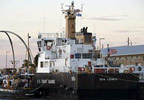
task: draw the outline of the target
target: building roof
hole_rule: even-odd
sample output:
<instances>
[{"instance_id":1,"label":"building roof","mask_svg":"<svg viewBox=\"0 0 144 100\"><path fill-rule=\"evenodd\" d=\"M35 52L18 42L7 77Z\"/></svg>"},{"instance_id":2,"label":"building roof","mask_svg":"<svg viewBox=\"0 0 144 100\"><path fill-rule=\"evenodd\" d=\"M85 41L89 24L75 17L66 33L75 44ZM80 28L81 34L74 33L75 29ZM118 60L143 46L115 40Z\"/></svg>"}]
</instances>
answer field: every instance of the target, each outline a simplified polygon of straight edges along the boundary
<instances>
[{"instance_id":1,"label":"building roof","mask_svg":"<svg viewBox=\"0 0 144 100\"><path fill-rule=\"evenodd\" d=\"M116 49L114 50L118 51L110 56L120 56L129 55L133 55L144 54L144 45L137 45L135 46L124 46L110 47L109 49ZM108 53L108 48L104 48L101 52L103 56L107 56Z\"/></svg>"}]
</instances>

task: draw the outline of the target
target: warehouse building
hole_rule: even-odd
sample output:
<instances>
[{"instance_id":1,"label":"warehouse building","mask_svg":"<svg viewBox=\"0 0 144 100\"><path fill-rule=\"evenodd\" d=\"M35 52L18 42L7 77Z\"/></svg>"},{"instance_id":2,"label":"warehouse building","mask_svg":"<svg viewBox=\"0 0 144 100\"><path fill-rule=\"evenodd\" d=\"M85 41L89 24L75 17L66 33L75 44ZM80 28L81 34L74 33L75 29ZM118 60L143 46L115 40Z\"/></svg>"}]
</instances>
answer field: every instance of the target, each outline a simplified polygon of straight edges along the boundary
<instances>
[{"instance_id":1,"label":"warehouse building","mask_svg":"<svg viewBox=\"0 0 144 100\"><path fill-rule=\"evenodd\" d=\"M144 66L144 45L138 45L134 46L124 46L112 47L108 48L110 49L106 48L101 51L102 56L104 57L108 56L110 57L108 57L111 63L116 66L122 66L129 65Z\"/></svg>"}]
</instances>

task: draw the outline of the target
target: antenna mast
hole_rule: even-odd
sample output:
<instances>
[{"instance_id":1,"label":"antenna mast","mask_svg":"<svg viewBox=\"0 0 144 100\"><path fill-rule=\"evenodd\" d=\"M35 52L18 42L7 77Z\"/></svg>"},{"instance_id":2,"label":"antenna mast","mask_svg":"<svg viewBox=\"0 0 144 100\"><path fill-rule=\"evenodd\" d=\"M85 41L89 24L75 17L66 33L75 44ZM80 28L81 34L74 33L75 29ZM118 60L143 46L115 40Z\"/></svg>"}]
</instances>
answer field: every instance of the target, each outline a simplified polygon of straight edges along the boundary
<instances>
[{"instance_id":1,"label":"antenna mast","mask_svg":"<svg viewBox=\"0 0 144 100\"><path fill-rule=\"evenodd\" d=\"M65 14L66 24L66 37L71 39L75 39L75 23L76 15L80 12L82 11L79 9L74 9L74 1L72 1L71 5L65 5L68 6L68 9L64 10L63 8L63 4L61 4L62 13Z\"/></svg>"},{"instance_id":2,"label":"antenna mast","mask_svg":"<svg viewBox=\"0 0 144 100\"><path fill-rule=\"evenodd\" d=\"M128 41L128 46L130 46L130 38L128 36L128 40L127 43Z\"/></svg>"}]
</instances>

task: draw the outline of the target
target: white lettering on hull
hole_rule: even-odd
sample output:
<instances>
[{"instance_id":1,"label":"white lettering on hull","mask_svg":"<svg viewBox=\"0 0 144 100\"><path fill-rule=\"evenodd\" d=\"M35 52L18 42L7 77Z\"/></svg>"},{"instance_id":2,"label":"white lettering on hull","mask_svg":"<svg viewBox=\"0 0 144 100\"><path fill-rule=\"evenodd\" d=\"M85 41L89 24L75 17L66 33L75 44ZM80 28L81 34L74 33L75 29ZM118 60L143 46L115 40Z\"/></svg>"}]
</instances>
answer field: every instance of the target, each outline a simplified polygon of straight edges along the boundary
<instances>
[{"instance_id":1,"label":"white lettering on hull","mask_svg":"<svg viewBox=\"0 0 144 100\"><path fill-rule=\"evenodd\" d=\"M117 81L119 79L115 78L99 78L99 81Z\"/></svg>"},{"instance_id":2,"label":"white lettering on hull","mask_svg":"<svg viewBox=\"0 0 144 100\"><path fill-rule=\"evenodd\" d=\"M75 77L73 75L71 78L72 81L76 81Z\"/></svg>"},{"instance_id":3,"label":"white lettering on hull","mask_svg":"<svg viewBox=\"0 0 144 100\"><path fill-rule=\"evenodd\" d=\"M43 79L37 79L37 83L40 84L55 84L55 80L51 80Z\"/></svg>"}]
</instances>

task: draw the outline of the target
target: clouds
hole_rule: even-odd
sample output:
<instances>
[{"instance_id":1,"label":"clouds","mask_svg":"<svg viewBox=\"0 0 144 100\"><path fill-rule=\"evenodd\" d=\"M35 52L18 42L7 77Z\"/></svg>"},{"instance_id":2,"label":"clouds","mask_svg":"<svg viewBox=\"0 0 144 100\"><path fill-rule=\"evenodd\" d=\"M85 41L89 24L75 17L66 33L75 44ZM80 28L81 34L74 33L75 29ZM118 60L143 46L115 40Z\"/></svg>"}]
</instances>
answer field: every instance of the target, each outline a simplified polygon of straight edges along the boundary
<instances>
[{"instance_id":1,"label":"clouds","mask_svg":"<svg viewBox=\"0 0 144 100\"><path fill-rule=\"evenodd\" d=\"M140 30L131 30L126 29L122 30L117 30L113 32L125 33L132 33L139 32L143 32Z\"/></svg>"},{"instance_id":2,"label":"clouds","mask_svg":"<svg viewBox=\"0 0 144 100\"><path fill-rule=\"evenodd\" d=\"M114 21L123 20L121 19L112 18L100 17L95 17L91 18L86 18L90 20L94 20L107 21Z\"/></svg>"},{"instance_id":3,"label":"clouds","mask_svg":"<svg viewBox=\"0 0 144 100\"><path fill-rule=\"evenodd\" d=\"M104 16L98 17L84 18L82 19L93 20L106 21L117 21L124 20L124 17L127 17L129 15L121 15L117 16L113 15L108 15L110 16Z\"/></svg>"}]
</instances>

